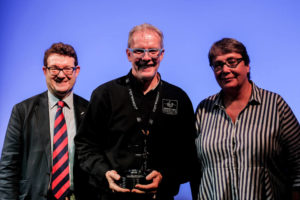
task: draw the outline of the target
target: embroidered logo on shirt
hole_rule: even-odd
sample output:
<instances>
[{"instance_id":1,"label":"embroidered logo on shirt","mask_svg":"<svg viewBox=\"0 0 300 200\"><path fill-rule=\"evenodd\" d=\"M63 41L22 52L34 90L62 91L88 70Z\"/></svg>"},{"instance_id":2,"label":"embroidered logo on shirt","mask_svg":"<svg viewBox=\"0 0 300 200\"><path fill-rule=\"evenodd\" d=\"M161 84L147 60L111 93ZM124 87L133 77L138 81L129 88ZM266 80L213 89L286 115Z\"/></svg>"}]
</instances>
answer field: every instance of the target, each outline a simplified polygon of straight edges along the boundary
<instances>
[{"instance_id":1,"label":"embroidered logo on shirt","mask_svg":"<svg viewBox=\"0 0 300 200\"><path fill-rule=\"evenodd\" d=\"M169 115L177 115L178 113L178 102L177 100L163 99L162 100L162 112Z\"/></svg>"}]
</instances>

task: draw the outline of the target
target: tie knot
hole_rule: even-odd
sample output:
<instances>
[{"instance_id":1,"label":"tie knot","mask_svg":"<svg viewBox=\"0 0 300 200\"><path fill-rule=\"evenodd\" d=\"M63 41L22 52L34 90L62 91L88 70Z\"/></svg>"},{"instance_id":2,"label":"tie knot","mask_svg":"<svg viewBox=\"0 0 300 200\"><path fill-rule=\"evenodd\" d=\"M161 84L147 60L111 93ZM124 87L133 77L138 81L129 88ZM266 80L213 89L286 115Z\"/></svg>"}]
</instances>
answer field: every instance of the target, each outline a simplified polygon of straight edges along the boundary
<instances>
[{"instance_id":1,"label":"tie knot","mask_svg":"<svg viewBox=\"0 0 300 200\"><path fill-rule=\"evenodd\" d=\"M62 108L64 107L64 102L62 101L58 101L58 106Z\"/></svg>"}]
</instances>

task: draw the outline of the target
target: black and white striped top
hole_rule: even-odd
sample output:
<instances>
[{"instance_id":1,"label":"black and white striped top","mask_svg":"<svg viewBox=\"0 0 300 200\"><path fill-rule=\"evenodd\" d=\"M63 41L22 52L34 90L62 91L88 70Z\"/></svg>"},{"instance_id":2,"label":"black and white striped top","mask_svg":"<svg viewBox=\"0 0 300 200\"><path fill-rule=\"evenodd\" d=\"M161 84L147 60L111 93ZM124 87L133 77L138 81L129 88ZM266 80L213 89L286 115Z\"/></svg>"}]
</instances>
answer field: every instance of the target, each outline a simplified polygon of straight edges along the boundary
<instances>
[{"instance_id":1,"label":"black and white striped top","mask_svg":"<svg viewBox=\"0 0 300 200\"><path fill-rule=\"evenodd\" d=\"M198 199L213 199L217 200L226 199L238 199L242 200L259 199L287 199L288 190L292 187L300 187L300 125L290 108L281 96L272 92L259 88L252 82L252 94L247 105L238 116L234 124L231 119L226 113L222 101L222 92L207 98L200 103L196 111L196 121L197 135L196 142L198 157L200 159L202 176L199 188Z\"/></svg>"}]
</instances>

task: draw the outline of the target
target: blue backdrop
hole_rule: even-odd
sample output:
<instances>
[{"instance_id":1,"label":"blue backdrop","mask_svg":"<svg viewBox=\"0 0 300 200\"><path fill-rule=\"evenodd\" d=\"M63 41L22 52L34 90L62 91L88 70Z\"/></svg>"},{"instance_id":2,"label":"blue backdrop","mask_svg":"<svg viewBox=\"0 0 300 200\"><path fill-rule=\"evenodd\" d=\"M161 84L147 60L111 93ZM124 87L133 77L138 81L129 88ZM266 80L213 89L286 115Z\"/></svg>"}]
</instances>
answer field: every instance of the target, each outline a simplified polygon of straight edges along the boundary
<instances>
[{"instance_id":1,"label":"blue backdrop","mask_svg":"<svg viewBox=\"0 0 300 200\"><path fill-rule=\"evenodd\" d=\"M300 119L300 89L299 81L300 67L299 63L300 43L300 1L284 0L273 1L249 0L242 1L224 0L148 0L144 1L136 0L125 1L121 0L90 0L86 1L74 0L28 0L24 1L12 0L0 0L0 121L0 150L2 147L7 125L13 105L27 98L46 90L46 84L42 69L43 52L53 43L61 41L73 45L77 51L81 68L75 89L77 94L89 99L92 91L100 84L128 73L131 66L126 57L125 51L127 43L128 32L133 26L146 22L153 24L162 30L165 36L165 56L159 70L163 79L181 87L188 93L195 108L202 99L219 91L219 87L208 64L207 54L212 43L224 37L232 37L238 39L246 45L251 60L250 65L252 79L258 86L281 94L293 110L298 120ZM191 199L188 184L184 184L176 198L178 200Z\"/></svg>"}]
</instances>

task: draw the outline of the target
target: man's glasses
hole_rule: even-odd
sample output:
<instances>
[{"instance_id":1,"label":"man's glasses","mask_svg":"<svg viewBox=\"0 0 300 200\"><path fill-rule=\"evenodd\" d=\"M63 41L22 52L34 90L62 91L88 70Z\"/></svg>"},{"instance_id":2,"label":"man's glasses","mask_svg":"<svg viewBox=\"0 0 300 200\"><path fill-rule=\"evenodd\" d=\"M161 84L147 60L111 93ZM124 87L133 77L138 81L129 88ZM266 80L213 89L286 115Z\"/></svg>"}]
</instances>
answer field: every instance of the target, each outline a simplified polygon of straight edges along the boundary
<instances>
[{"instance_id":1,"label":"man's glasses","mask_svg":"<svg viewBox=\"0 0 300 200\"><path fill-rule=\"evenodd\" d=\"M50 74L54 76L57 75L62 71L63 71L65 75L72 75L74 70L78 67L67 67L60 69L62 68L53 67L55 66L51 67L47 67L47 66L45 67L49 70Z\"/></svg>"},{"instance_id":2,"label":"man's glasses","mask_svg":"<svg viewBox=\"0 0 300 200\"><path fill-rule=\"evenodd\" d=\"M220 71L223 67L225 65L229 67L230 68L236 68L239 64L242 60L243 62L243 58L229 58L224 62L220 61L214 62L211 66L214 71Z\"/></svg>"},{"instance_id":3,"label":"man's glasses","mask_svg":"<svg viewBox=\"0 0 300 200\"><path fill-rule=\"evenodd\" d=\"M158 58L161 54L163 50L161 49L153 48L149 49L137 48L128 48L133 54L136 58L140 58L144 57L146 52L148 52L149 57L154 58Z\"/></svg>"}]
</instances>

